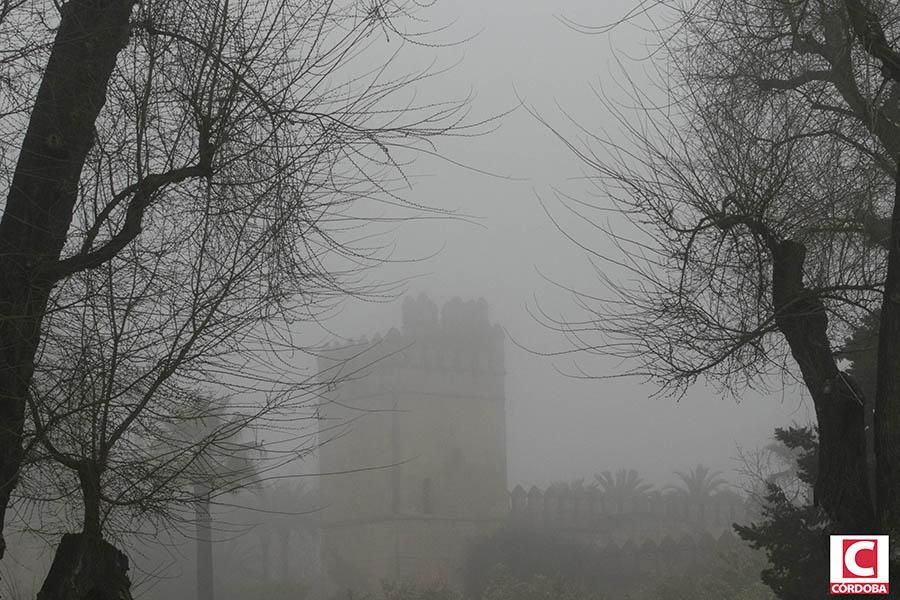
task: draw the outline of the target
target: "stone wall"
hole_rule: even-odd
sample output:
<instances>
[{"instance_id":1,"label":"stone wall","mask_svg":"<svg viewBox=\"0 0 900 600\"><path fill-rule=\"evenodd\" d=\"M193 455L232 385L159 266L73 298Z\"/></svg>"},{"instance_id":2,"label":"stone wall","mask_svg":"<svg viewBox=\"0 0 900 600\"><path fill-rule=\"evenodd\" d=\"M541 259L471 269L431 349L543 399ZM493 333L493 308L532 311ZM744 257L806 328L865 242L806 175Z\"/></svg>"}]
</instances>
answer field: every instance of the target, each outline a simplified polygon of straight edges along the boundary
<instances>
[{"instance_id":1,"label":"stone wall","mask_svg":"<svg viewBox=\"0 0 900 600\"><path fill-rule=\"evenodd\" d=\"M489 322L486 302L449 301L441 310L424 296L404 302L402 328L349 344L335 344L325 349L319 362L320 376L327 393L319 408L323 562L338 587L375 589L380 580L441 578L453 582L458 576L465 545L471 537L502 525L509 513L509 503L506 478L506 456L503 330Z\"/></svg>"},{"instance_id":2,"label":"stone wall","mask_svg":"<svg viewBox=\"0 0 900 600\"><path fill-rule=\"evenodd\" d=\"M629 540L639 543L646 540L660 541L667 536L676 537L706 533L717 536L726 531L731 531L733 523L745 523L748 519L746 500L735 494L723 493L699 500L676 494L650 494L622 502L612 501L603 497L599 489L588 487L573 489L554 485L544 491L534 487L527 491L518 485L510 494L510 521L517 526L548 529L563 532L572 537L599 543L613 542L623 544Z\"/></svg>"}]
</instances>

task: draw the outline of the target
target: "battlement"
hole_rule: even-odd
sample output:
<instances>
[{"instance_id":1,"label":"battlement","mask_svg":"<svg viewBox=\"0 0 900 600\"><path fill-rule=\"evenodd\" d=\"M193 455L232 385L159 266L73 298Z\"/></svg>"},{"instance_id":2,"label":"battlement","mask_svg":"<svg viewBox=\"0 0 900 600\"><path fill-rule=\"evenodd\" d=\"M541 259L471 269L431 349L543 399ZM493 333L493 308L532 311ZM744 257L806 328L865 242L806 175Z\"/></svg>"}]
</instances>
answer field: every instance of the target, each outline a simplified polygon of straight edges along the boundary
<instances>
[{"instance_id":1,"label":"battlement","mask_svg":"<svg viewBox=\"0 0 900 600\"><path fill-rule=\"evenodd\" d=\"M324 380L331 381L342 378L335 372L358 374L375 370L402 368L451 373L463 373L501 376L504 372L504 334L500 325L490 323L487 302L483 299L464 301L456 297L440 308L426 295L420 294L417 298L407 297L402 304L402 329L392 328L383 336L377 333L371 340L363 337L356 341L331 343L321 351L318 366Z\"/></svg>"},{"instance_id":2,"label":"battlement","mask_svg":"<svg viewBox=\"0 0 900 600\"><path fill-rule=\"evenodd\" d=\"M593 537L599 536L611 539L660 539L666 535L676 536L692 532L718 532L730 530L733 523L745 524L749 519L746 500L730 492L718 493L703 499L690 498L679 494L649 494L625 500L617 500L605 497L599 489L592 487L571 488L552 486L545 490L534 487L527 491L519 485L510 492L510 521L520 526L561 531Z\"/></svg>"},{"instance_id":3,"label":"battlement","mask_svg":"<svg viewBox=\"0 0 900 600\"><path fill-rule=\"evenodd\" d=\"M587 559L595 571L597 578L612 589L625 589L641 578L681 575L690 569L713 563L721 553L746 548L733 532L733 524L746 524L752 519L746 500L738 495L727 491L700 498L692 498L676 493L664 494L652 493L625 499L606 497L601 490L588 486L571 486L555 485L544 490L534 487L527 490L517 485L510 493L509 515L504 528L509 532L527 536L550 536L546 539L562 539L581 544L590 552Z\"/></svg>"},{"instance_id":4,"label":"battlement","mask_svg":"<svg viewBox=\"0 0 900 600\"><path fill-rule=\"evenodd\" d=\"M447 337L469 337L475 340L484 339L492 328L489 319L488 303L483 299L464 301L457 297L444 304L439 313L437 305L423 293L416 298L408 297L403 301L402 312L403 330L405 334L414 336L431 335L439 333Z\"/></svg>"},{"instance_id":5,"label":"battlement","mask_svg":"<svg viewBox=\"0 0 900 600\"><path fill-rule=\"evenodd\" d=\"M321 472L337 474L322 480L323 555L329 557L331 576L342 582L357 581L360 590L375 590L381 580L415 579L440 573L446 580L459 574L467 540L502 523L508 511L506 460L504 369L504 336L501 327L490 322L487 302L453 299L440 307L425 295L403 301L400 327L368 338L326 346L319 361L320 379L326 389L319 408L321 446L319 456Z\"/></svg>"}]
</instances>

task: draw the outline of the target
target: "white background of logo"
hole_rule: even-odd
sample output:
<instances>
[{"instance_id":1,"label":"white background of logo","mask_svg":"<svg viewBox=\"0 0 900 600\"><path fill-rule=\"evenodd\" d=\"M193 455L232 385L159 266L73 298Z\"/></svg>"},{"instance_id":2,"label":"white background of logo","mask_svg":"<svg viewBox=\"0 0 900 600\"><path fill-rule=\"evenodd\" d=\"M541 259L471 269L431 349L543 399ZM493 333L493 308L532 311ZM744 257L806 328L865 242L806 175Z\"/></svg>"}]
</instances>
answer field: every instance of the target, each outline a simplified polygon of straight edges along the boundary
<instances>
[{"instance_id":1,"label":"white background of logo","mask_svg":"<svg viewBox=\"0 0 900 600\"><path fill-rule=\"evenodd\" d=\"M871 536L855 535L845 536L831 535L830 540L830 583L889 583L889 565L888 561L889 545L889 536ZM845 558L852 560L852 557L846 557L843 552L844 540L855 541L877 541L877 577L844 577L844 562Z\"/></svg>"}]
</instances>

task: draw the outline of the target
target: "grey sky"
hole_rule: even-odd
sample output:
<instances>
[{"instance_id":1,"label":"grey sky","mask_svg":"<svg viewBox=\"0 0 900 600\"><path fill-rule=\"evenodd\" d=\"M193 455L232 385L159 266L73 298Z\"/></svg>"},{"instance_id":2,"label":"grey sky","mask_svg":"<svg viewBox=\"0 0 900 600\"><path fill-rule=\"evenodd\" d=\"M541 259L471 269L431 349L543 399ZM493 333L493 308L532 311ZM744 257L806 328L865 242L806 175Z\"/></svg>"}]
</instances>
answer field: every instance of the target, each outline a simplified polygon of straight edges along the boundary
<instances>
[{"instance_id":1,"label":"grey sky","mask_svg":"<svg viewBox=\"0 0 900 600\"><path fill-rule=\"evenodd\" d=\"M407 275L412 270L423 275L408 286L410 293L426 292L439 303L454 296L487 298L493 318L525 345L545 351L566 348L565 340L536 323L527 311L536 301L556 314L577 316L570 300L541 276L543 272L556 280L590 290L596 287L586 257L557 231L541 209L539 196L553 205L551 186L584 198L590 187L579 179L582 166L532 117L521 109L504 119L499 130L485 137L449 141L440 148L444 154L479 168L516 178L511 180L488 177L433 158L417 162L414 171L429 176L419 179L409 198L428 205L451 208L477 217L476 224L443 220L406 223L397 232L399 256L423 256L442 249L438 256L412 267L389 266L381 272L386 277ZM590 477L594 472L622 467L637 467L650 481L669 480L671 472L702 462L719 469L733 468L738 445L749 449L766 444L775 425L809 421L810 413L796 389L774 398L748 394L740 404L717 398L711 390L698 387L679 403L667 398L648 398L657 388L635 380L576 381L557 372L569 368L570 360L538 357L507 344L507 372L509 479L511 485ZM457 21L448 39L479 33L462 47L448 50L416 49L410 54L426 65L436 54L444 64L462 59L456 68L424 88L429 95L455 97L474 89L473 117L480 118L516 105L516 93L552 122L565 120L556 103L585 124L601 127L609 123L590 86L599 85L615 94L616 65L610 49L614 43L621 56L642 54L639 31L622 27L609 36L586 36L568 29L557 17L595 24L609 23L634 5L633 1L455 0L440 5L436 19ZM343 313L327 325L346 336L372 335L400 322L400 303L384 305L349 303ZM613 362L590 362L595 373L605 375L624 371L624 367ZM610 246L599 239L587 240L597 249Z\"/></svg>"}]
</instances>

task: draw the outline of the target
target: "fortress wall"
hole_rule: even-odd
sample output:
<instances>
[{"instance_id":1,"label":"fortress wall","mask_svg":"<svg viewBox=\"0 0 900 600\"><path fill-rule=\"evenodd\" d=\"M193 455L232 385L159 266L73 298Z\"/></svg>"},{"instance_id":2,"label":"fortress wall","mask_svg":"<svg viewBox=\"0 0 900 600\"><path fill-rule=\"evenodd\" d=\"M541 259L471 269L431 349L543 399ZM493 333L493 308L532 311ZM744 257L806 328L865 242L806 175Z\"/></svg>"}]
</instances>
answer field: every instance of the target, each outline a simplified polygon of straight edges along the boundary
<instances>
[{"instance_id":1,"label":"fortress wall","mask_svg":"<svg viewBox=\"0 0 900 600\"><path fill-rule=\"evenodd\" d=\"M369 591L378 580L423 579L438 573L449 582L457 578L465 547L471 537L502 525L510 511L507 491L503 331L489 322L486 302L450 301L441 310L424 296L403 303L403 326L373 338L325 347L319 361L320 378L326 389L320 408L320 466L323 473L370 469L362 472L325 476L322 481L323 558L338 586L362 585Z\"/></svg>"}]
</instances>

